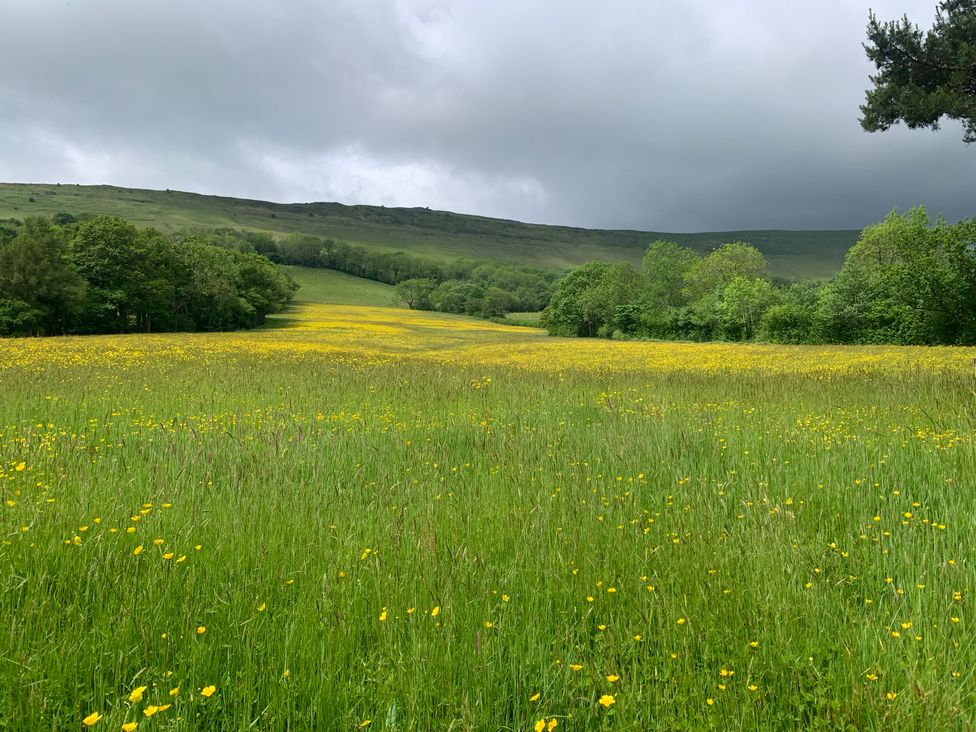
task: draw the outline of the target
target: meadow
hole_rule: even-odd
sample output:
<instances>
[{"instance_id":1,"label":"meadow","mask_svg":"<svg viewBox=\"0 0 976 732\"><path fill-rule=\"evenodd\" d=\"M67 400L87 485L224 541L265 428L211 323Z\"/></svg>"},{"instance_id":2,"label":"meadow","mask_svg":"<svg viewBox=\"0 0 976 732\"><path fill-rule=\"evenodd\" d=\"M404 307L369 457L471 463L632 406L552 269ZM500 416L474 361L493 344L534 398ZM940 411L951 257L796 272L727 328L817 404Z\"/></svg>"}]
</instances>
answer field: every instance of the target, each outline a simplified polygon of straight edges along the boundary
<instances>
[{"instance_id":1,"label":"meadow","mask_svg":"<svg viewBox=\"0 0 976 732\"><path fill-rule=\"evenodd\" d=\"M972 348L821 347L613 342L549 338L535 329L391 308L306 302L259 331L0 340L0 729L345 729L350 730L971 729L974 724L973 556L976 401Z\"/></svg>"}]
</instances>

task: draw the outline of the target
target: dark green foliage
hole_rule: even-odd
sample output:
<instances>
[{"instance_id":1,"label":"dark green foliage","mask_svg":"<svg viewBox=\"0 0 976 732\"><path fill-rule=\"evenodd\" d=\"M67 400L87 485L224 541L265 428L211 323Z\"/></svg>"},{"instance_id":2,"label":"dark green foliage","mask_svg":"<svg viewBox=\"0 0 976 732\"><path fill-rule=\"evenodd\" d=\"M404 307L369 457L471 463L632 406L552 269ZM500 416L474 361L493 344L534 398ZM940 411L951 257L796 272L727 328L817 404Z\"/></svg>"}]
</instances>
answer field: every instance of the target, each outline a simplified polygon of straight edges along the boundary
<instances>
[{"instance_id":1,"label":"dark green foliage","mask_svg":"<svg viewBox=\"0 0 976 732\"><path fill-rule=\"evenodd\" d=\"M778 302L767 309L761 318L757 338L761 340L780 343L797 344L819 342L821 337L818 328L817 307L820 295L821 283L815 282L800 282L781 287L778 292Z\"/></svg>"},{"instance_id":2,"label":"dark green foliage","mask_svg":"<svg viewBox=\"0 0 976 732\"><path fill-rule=\"evenodd\" d=\"M486 288L482 301L481 312L484 317L490 318L503 316L509 312L519 309L518 301L510 292L501 288L492 285Z\"/></svg>"},{"instance_id":3,"label":"dark green foliage","mask_svg":"<svg viewBox=\"0 0 976 732\"><path fill-rule=\"evenodd\" d=\"M139 230L120 218L102 216L55 225L44 219L29 219L18 235L0 246L0 335L139 332L189 330L219 330L250 327L262 324L267 314L284 309L294 293L295 285L266 258L253 252L251 245L226 234L168 238L151 229Z\"/></svg>"},{"instance_id":4,"label":"dark green foliage","mask_svg":"<svg viewBox=\"0 0 976 732\"><path fill-rule=\"evenodd\" d=\"M1 298L0 303L0 335L11 335L20 336L29 335L37 331L41 321L40 314L31 308L29 304L21 300L13 298Z\"/></svg>"},{"instance_id":5,"label":"dark green foliage","mask_svg":"<svg viewBox=\"0 0 976 732\"><path fill-rule=\"evenodd\" d=\"M902 120L910 128L938 128L942 116L963 121L965 142L976 142L976 0L943 0L938 6L935 24L925 33L905 17L897 21L879 22L874 14L870 13L865 47L868 57L879 71L870 78L875 87L867 91L865 104L861 108L863 129L870 131L885 130Z\"/></svg>"},{"instance_id":6,"label":"dark green foliage","mask_svg":"<svg viewBox=\"0 0 976 732\"><path fill-rule=\"evenodd\" d=\"M722 289L721 296L715 307L716 311L716 318L722 337L729 340L751 340L756 332L765 313L780 300L779 295L769 280L758 277L737 276Z\"/></svg>"},{"instance_id":7,"label":"dark green foliage","mask_svg":"<svg viewBox=\"0 0 976 732\"><path fill-rule=\"evenodd\" d=\"M279 259L283 263L305 266L322 266L323 243L321 239L313 236L302 234L294 234L277 243L277 252Z\"/></svg>"},{"instance_id":8,"label":"dark green foliage","mask_svg":"<svg viewBox=\"0 0 976 732\"><path fill-rule=\"evenodd\" d=\"M431 296L437 286L434 280L427 278L412 278L399 282L396 286L396 294L410 309L421 309L428 310L432 309L431 302Z\"/></svg>"},{"instance_id":9,"label":"dark green foliage","mask_svg":"<svg viewBox=\"0 0 976 732\"><path fill-rule=\"evenodd\" d=\"M658 240L650 244L643 258L642 268L643 290L648 307L658 309L680 307L687 303L687 296L685 291L687 274L700 258L700 254L689 248L683 247L674 242Z\"/></svg>"},{"instance_id":10,"label":"dark green foliage","mask_svg":"<svg viewBox=\"0 0 976 732\"><path fill-rule=\"evenodd\" d=\"M773 282L767 275L766 259L755 247L739 242L723 245L704 258L671 242L653 242L646 253L641 277L630 279L625 272L605 263L591 262L573 271L560 281L542 321L552 334L564 335L645 337L675 339L762 340L785 343L825 343L976 344L976 218L951 225L941 220L933 224L922 207L901 215L894 211L882 222L865 229L837 275L827 282Z\"/></svg>"},{"instance_id":11,"label":"dark green foliage","mask_svg":"<svg viewBox=\"0 0 976 732\"><path fill-rule=\"evenodd\" d=\"M528 266L487 261L460 259L442 263L400 252L385 252L330 239L321 239L305 234L293 234L279 241L275 253L266 252L276 261L286 264L329 268L359 277L397 286L398 297L410 308L492 317L498 317L512 311L539 311L547 305L557 278L557 274Z\"/></svg>"},{"instance_id":12,"label":"dark green foliage","mask_svg":"<svg viewBox=\"0 0 976 732\"><path fill-rule=\"evenodd\" d=\"M135 244L138 232L136 228L122 219L104 216L78 225L69 239L68 258L73 270L83 278L88 285L82 319L88 332L110 333L127 331L131 314L131 299L139 288L142 273L137 266L137 254Z\"/></svg>"},{"instance_id":13,"label":"dark green foliage","mask_svg":"<svg viewBox=\"0 0 976 732\"><path fill-rule=\"evenodd\" d=\"M768 277L768 265L762 253L750 244L739 242L731 242L723 245L705 257L697 259L685 270L684 281L684 294L691 303L706 297L720 297L722 290L737 278L755 279Z\"/></svg>"},{"instance_id":14,"label":"dark green foliage","mask_svg":"<svg viewBox=\"0 0 976 732\"><path fill-rule=\"evenodd\" d=\"M439 284L431 296L431 303L435 311L474 315L480 311L484 295L484 287L479 284L464 280L448 280Z\"/></svg>"},{"instance_id":15,"label":"dark green foliage","mask_svg":"<svg viewBox=\"0 0 976 732\"><path fill-rule=\"evenodd\" d=\"M842 270L824 289L819 308L824 330L833 341L859 343L957 344L976 343L976 220L963 221L951 226L940 220L933 226L924 208L919 207L904 215L893 212L882 222L865 229L858 243L850 250Z\"/></svg>"},{"instance_id":16,"label":"dark green foliage","mask_svg":"<svg viewBox=\"0 0 976 732\"><path fill-rule=\"evenodd\" d=\"M50 332L67 332L79 322L87 290L85 281L69 264L65 239L62 231L43 219L28 219L20 233L0 249L0 333L21 335Z\"/></svg>"},{"instance_id":17,"label":"dark green foliage","mask_svg":"<svg viewBox=\"0 0 976 732\"><path fill-rule=\"evenodd\" d=\"M638 276L631 266L625 263L611 264L594 260L572 271L561 280L543 314L543 324L552 334L583 336L611 336L624 322L633 322L633 310L628 307L637 289Z\"/></svg>"}]
</instances>

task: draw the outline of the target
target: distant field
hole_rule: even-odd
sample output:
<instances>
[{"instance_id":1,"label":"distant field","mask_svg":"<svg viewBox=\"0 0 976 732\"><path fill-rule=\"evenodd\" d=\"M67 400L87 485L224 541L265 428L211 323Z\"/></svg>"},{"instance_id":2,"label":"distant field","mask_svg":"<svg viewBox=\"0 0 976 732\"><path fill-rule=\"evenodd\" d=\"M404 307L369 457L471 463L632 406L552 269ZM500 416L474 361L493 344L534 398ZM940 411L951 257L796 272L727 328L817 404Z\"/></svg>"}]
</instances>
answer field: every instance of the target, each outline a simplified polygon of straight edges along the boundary
<instances>
[{"instance_id":1,"label":"distant field","mask_svg":"<svg viewBox=\"0 0 976 732\"><path fill-rule=\"evenodd\" d=\"M542 312L511 312L506 315L505 320L506 322L517 325L541 327Z\"/></svg>"},{"instance_id":2,"label":"distant field","mask_svg":"<svg viewBox=\"0 0 976 732\"><path fill-rule=\"evenodd\" d=\"M307 304L271 319L270 328L244 332L0 340L0 677L0 727L29 730L118 729L223 730L550 730L966 730L976 723L971 606L976 588L972 473L976 458L971 348L821 347L625 342L549 338L540 330L397 308Z\"/></svg>"},{"instance_id":3,"label":"distant field","mask_svg":"<svg viewBox=\"0 0 976 732\"><path fill-rule=\"evenodd\" d=\"M351 305L390 306L396 301L395 288L390 285L357 277L333 270L294 266L281 267L301 286L295 297L297 303L325 303Z\"/></svg>"},{"instance_id":4,"label":"distant field","mask_svg":"<svg viewBox=\"0 0 976 732\"><path fill-rule=\"evenodd\" d=\"M0 184L0 218L87 212L120 215L141 226L153 226L162 230L202 227L234 227L284 234L297 231L387 250L400 250L437 259L464 257L521 262L550 269L565 270L590 260L629 261L637 266L650 241L663 237L706 252L726 242L740 240L754 244L767 255L774 275L785 277L829 277L839 269L846 251L858 239L858 231L739 231L683 234L621 230L596 230L532 224L418 208L389 208L373 206L347 206L335 203L280 204L179 192L153 191L114 187L37 184Z\"/></svg>"}]
</instances>

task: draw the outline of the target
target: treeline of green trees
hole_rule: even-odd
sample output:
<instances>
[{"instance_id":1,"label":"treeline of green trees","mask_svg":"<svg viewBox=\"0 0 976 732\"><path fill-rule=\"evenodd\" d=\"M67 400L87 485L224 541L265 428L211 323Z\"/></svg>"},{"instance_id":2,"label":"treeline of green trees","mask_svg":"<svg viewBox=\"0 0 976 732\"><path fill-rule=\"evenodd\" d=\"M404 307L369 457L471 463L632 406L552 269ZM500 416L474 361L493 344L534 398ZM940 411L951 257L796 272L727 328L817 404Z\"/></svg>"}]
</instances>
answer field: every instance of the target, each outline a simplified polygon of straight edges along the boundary
<instances>
[{"instance_id":1,"label":"treeline of green trees","mask_svg":"<svg viewBox=\"0 0 976 732\"><path fill-rule=\"evenodd\" d=\"M163 235L152 229L138 229L121 218L104 216L76 220L69 214L58 214L53 221L35 217L0 229L0 335L42 335L174 331L212 331L254 327L263 323L267 314L283 310L298 287L266 257L245 249L252 248L226 235Z\"/></svg>"},{"instance_id":2,"label":"treeline of green trees","mask_svg":"<svg viewBox=\"0 0 976 732\"><path fill-rule=\"evenodd\" d=\"M400 252L383 252L348 243L301 234L294 234L276 242L269 236L250 234L249 238L256 250L281 263L332 269L397 286L397 294L409 308L492 317L497 317L514 311L539 311L547 305L558 278L558 274L528 266L462 259L441 263Z\"/></svg>"},{"instance_id":3,"label":"treeline of green trees","mask_svg":"<svg viewBox=\"0 0 976 732\"><path fill-rule=\"evenodd\" d=\"M769 277L766 259L754 246L740 242L729 243L705 256L669 241L656 241L648 247L640 271L625 263L590 262L572 271L561 280L543 314L543 325L554 335L697 340L755 340L784 343L976 344L976 218L950 225L941 219L933 223L921 206L903 215L893 211L880 223L867 227L848 253L841 271L828 281L775 282Z\"/></svg>"}]
</instances>

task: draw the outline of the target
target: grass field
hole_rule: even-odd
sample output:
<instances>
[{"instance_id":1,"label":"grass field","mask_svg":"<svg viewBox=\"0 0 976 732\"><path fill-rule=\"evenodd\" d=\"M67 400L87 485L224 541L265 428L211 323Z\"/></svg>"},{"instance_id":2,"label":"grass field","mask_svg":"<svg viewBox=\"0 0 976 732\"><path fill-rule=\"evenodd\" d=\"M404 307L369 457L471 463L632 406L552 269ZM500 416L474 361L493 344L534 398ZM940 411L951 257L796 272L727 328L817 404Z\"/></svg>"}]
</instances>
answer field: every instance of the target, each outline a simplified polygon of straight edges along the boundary
<instances>
[{"instance_id":1,"label":"grass field","mask_svg":"<svg viewBox=\"0 0 976 732\"><path fill-rule=\"evenodd\" d=\"M297 303L322 303L352 305L387 306L394 304L397 300L394 286L357 277L333 270L295 266L281 266L300 286L295 298Z\"/></svg>"},{"instance_id":2,"label":"grass field","mask_svg":"<svg viewBox=\"0 0 976 732\"><path fill-rule=\"evenodd\" d=\"M263 330L237 333L0 340L0 619L0 728L117 730L134 721L140 729L619 730L678 729L971 729L976 718L973 515L976 415L971 349L788 347L603 342L546 338L539 330L392 308L304 304Z\"/></svg>"},{"instance_id":3,"label":"grass field","mask_svg":"<svg viewBox=\"0 0 976 732\"><path fill-rule=\"evenodd\" d=\"M404 251L438 260L462 257L518 262L561 271L594 259L630 262L638 266L649 242L663 237L706 253L728 241L745 241L755 245L768 257L772 274L786 278L829 277L840 268L845 252L856 242L860 232L845 230L809 231L783 231L761 230L677 234L623 230L597 230L532 224L418 208L390 208L374 206L346 206L335 203L282 204L170 191L154 191L103 186L0 183L0 219L64 213L104 213L122 216L140 226L152 226L164 231L202 227L233 227L282 234L301 232L338 239L377 249Z\"/></svg>"},{"instance_id":4,"label":"grass field","mask_svg":"<svg viewBox=\"0 0 976 732\"><path fill-rule=\"evenodd\" d=\"M505 315L505 321L511 324L539 327L541 326L542 312L512 312Z\"/></svg>"}]
</instances>

